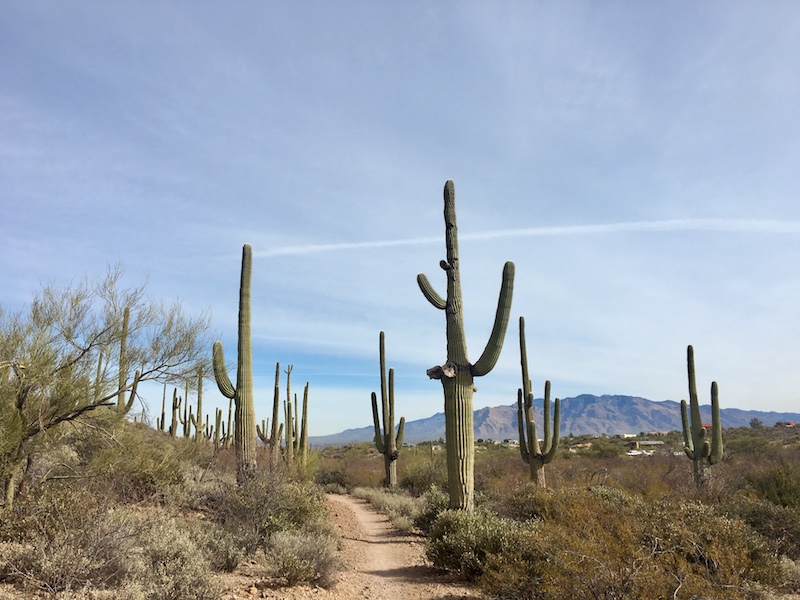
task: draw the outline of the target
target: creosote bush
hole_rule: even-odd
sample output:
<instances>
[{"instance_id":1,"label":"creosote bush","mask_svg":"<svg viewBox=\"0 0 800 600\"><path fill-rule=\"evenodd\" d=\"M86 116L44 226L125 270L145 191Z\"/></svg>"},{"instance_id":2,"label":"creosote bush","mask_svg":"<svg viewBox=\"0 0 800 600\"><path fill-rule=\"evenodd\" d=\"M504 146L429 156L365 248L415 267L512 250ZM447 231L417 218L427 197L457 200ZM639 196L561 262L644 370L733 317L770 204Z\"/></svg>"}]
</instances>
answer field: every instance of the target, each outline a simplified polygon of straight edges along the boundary
<instances>
[{"instance_id":1,"label":"creosote bush","mask_svg":"<svg viewBox=\"0 0 800 600\"><path fill-rule=\"evenodd\" d=\"M434 564L476 578L488 593L504 598L534 599L599 598L651 598L694 597L728 599L747 598L758 585L775 586L780 582L782 568L770 543L743 520L701 503L669 500L650 502L619 489L602 486L589 489L572 487L555 490L536 490L527 484L509 497L507 504L495 499L473 516L444 511L432 526L427 554ZM489 513L489 504L499 513Z\"/></svg>"}]
</instances>

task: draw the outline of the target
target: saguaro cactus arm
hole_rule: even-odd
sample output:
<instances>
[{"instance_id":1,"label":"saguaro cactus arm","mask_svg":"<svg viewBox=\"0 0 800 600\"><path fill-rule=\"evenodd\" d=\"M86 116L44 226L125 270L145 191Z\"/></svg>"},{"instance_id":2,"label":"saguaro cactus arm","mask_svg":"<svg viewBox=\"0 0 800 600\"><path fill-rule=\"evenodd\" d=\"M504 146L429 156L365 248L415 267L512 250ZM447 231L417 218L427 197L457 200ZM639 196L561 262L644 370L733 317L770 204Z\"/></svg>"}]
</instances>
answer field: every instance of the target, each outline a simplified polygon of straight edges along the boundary
<instances>
[{"instance_id":1,"label":"saguaro cactus arm","mask_svg":"<svg viewBox=\"0 0 800 600\"><path fill-rule=\"evenodd\" d=\"M490 337L482 354L473 367L473 376L482 376L488 373L493 369L499 358L508 324L511 307L515 269L514 262L507 261L504 266L500 293L493 327Z\"/></svg>"},{"instance_id":2,"label":"saguaro cactus arm","mask_svg":"<svg viewBox=\"0 0 800 600\"><path fill-rule=\"evenodd\" d=\"M223 346L221 341L216 341L213 345L213 354L212 361L215 379L217 383L220 392L229 399L233 399L235 395L235 390L230 379L225 361Z\"/></svg>"},{"instance_id":3,"label":"saguaro cactus arm","mask_svg":"<svg viewBox=\"0 0 800 600\"><path fill-rule=\"evenodd\" d=\"M377 449L380 454L384 454L386 450L384 443L384 436L381 425L376 393L372 391L371 395L374 431L374 441Z\"/></svg>"},{"instance_id":4,"label":"saguaro cactus arm","mask_svg":"<svg viewBox=\"0 0 800 600\"><path fill-rule=\"evenodd\" d=\"M418 284L424 296L432 305L438 309L444 310L446 307L446 302L434 289L424 274L420 273L417 277Z\"/></svg>"},{"instance_id":5,"label":"saguaro cactus arm","mask_svg":"<svg viewBox=\"0 0 800 600\"><path fill-rule=\"evenodd\" d=\"M711 464L715 464L721 460L723 453L723 447L722 430L719 403L718 390L717 382L713 381L711 385L712 424L712 429L711 450L709 458Z\"/></svg>"}]
</instances>

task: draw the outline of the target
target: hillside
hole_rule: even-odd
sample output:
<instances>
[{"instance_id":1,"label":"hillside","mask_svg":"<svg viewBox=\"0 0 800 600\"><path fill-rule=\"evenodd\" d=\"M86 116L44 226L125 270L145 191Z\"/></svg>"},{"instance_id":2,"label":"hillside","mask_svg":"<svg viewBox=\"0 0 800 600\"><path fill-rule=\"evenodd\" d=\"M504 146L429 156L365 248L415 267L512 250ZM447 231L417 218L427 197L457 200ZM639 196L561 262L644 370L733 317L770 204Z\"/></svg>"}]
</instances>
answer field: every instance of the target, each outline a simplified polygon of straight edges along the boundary
<instances>
[{"instance_id":1,"label":"hillside","mask_svg":"<svg viewBox=\"0 0 800 600\"><path fill-rule=\"evenodd\" d=\"M609 395L597 396L585 394L576 397L563 399L561 403L561 435L603 434L612 435L617 434L677 430L681 428L680 403L671 400L653 401L639 397L620 395ZM498 440L517 438L517 409L514 405L481 408L474 413L475 437ZM748 427L752 418L758 418L765 426L771 426L780 421L800 421L800 413L785 413L743 410L734 408L721 408L723 427ZM430 417L406 423L405 441L411 444L445 437L445 422L443 413L438 413ZM354 442L370 442L374 434L373 426L354 429L349 429L337 434L311 437L310 442L314 446L339 445ZM541 428L543 399L536 399L534 408L537 422L537 428ZM710 421L710 405L703 405L700 410L704 420Z\"/></svg>"}]
</instances>

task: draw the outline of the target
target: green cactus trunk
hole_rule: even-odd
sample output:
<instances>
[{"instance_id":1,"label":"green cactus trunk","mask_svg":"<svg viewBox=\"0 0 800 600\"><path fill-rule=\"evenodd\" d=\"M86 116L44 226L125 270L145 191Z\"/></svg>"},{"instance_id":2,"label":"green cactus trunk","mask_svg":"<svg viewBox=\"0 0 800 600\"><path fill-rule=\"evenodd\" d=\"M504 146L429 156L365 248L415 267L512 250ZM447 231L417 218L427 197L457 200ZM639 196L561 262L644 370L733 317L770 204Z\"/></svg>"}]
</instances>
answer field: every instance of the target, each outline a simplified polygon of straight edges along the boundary
<instances>
[{"instance_id":1,"label":"green cactus trunk","mask_svg":"<svg viewBox=\"0 0 800 600\"><path fill-rule=\"evenodd\" d=\"M163 389L162 404L161 411L161 415L160 419L157 419L157 427L161 432L165 431L165 416L166 398L166 394L167 386L168 385L164 384Z\"/></svg>"},{"instance_id":2,"label":"green cactus trunk","mask_svg":"<svg viewBox=\"0 0 800 600\"><path fill-rule=\"evenodd\" d=\"M464 327L456 219L454 184L449 180L444 187L444 212L447 259L440 262L440 266L447 274L447 296L444 300L433 288L424 274L419 274L417 280L422 293L433 306L446 312L447 360L444 365L434 367L428 370L429 377L441 380L444 389L448 480L450 508L471 511L474 507L474 469L473 380L490 372L499 358L509 318L513 290L514 264L508 260L504 267L501 288L493 329L483 353L475 364L471 364L468 358Z\"/></svg>"},{"instance_id":3,"label":"green cactus trunk","mask_svg":"<svg viewBox=\"0 0 800 600\"><path fill-rule=\"evenodd\" d=\"M379 335L379 354L383 428L381 428L381 422L378 407L377 397L374 391L371 395L374 430L374 441L377 449L384 456L385 476L386 487L393 488L397 487L397 460L399 456L399 449L403 443L405 423L405 418L401 417L396 438L395 432L394 381L394 369L389 370L388 381L387 385L385 351L385 336L382 330Z\"/></svg>"},{"instance_id":4,"label":"green cactus trunk","mask_svg":"<svg viewBox=\"0 0 800 600\"><path fill-rule=\"evenodd\" d=\"M198 444L203 438L203 380L204 378L202 368L199 368L197 372L197 415L190 420L195 429L195 440Z\"/></svg>"},{"instance_id":5,"label":"green cactus trunk","mask_svg":"<svg viewBox=\"0 0 800 600\"><path fill-rule=\"evenodd\" d=\"M222 343L216 340L213 347L213 363L215 378L221 393L235 402L234 429L234 439L237 461L237 482L241 485L254 476L257 467L256 456L256 432L253 390L250 294L252 267L252 250L249 244L243 246L239 302L238 339L237 381L235 389L229 378L226 368Z\"/></svg>"},{"instance_id":6,"label":"green cactus trunk","mask_svg":"<svg viewBox=\"0 0 800 600\"><path fill-rule=\"evenodd\" d=\"M117 409L120 414L124 415L128 413L132 407L134 399L133 394L126 403L125 392L127 381L127 343L130 315L130 306L125 306L123 313L123 319L121 336L120 341L119 362L118 385L119 392L117 402Z\"/></svg>"},{"instance_id":7,"label":"green cactus trunk","mask_svg":"<svg viewBox=\"0 0 800 600\"><path fill-rule=\"evenodd\" d=\"M710 474L709 467L717 463L722 458L723 450L722 430L718 394L718 386L714 380L711 385L712 431L709 441L707 431L702 422L697 391L693 350L690 344L687 349L687 367L689 383L689 394L690 398L688 411L685 399L681 401L681 411L682 425L686 455L693 461L693 480L698 488L706 488L710 481Z\"/></svg>"},{"instance_id":8,"label":"green cactus trunk","mask_svg":"<svg viewBox=\"0 0 800 600\"><path fill-rule=\"evenodd\" d=\"M270 446L270 464L273 468L277 466L280 453L280 442L282 435L282 429L279 429L280 397L279 382L280 363L276 363L276 367L274 388L273 409L269 448Z\"/></svg>"},{"instance_id":9,"label":"green cactus trunk","mask_svg":"<svg viewBox=\"0 0 800 600\"><path fill-rule=\"evenodd\" d=\"M307 381L304 388L302 412L300 416L300 425L296 448L296 454L301 470L305 470L308 458L308 404L309 384Z\"/></svg>"}]
</instances>

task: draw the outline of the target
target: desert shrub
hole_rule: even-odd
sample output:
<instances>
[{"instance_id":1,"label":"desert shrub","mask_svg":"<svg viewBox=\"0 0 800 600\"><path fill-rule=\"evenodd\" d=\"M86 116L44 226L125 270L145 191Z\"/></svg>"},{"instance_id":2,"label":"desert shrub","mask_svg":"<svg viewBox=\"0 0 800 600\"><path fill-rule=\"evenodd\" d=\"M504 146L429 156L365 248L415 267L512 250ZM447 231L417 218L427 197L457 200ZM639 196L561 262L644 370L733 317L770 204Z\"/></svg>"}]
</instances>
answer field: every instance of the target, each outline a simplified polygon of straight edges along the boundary
<instances>
[{"instance_id":1,"label":"desert shrub","mask_svg":"<svg viewBox=\"0 0 800 600\"><path fill-rule=\"evenodd\" d=\"M800 508L800 467L787 461L776 465L767 467L747 474L746 479L751 489L761 498L777 505L787 507Z\"/></svg>"},{"instance_id":2,"label":"desert shrub","mask_svg":"<svg viewBox=\"0 0 800 600\"><path fill-rule=\"evenodd\" d=\"M575 487L552 490L540 489L525 483L505 497L492 497L482 509L470 514L445 510L433 524L427 550L429 559L438 566L478 579L484 590L495 597L520 599L615 598L653 598L694 597L728 599L747 598L758 585L773 586L788 577L767 540L741 519L697 502L651 501L613 486Z\"/></svg>"},{"instance_id":3,"label":"desert shrub","mask_svg":"<svg viewBox=\"0 0 800 600\"><path fill-rule=\"evenodd\" d=\"M295 532L281 531L272 536L269 543L269 559L268 566L273 575L284 578L289 586L304 582L313 583L327 588L334 583L336 573L342 568L336 553L338 541L334 535L321 533L311 534L299 534Z\"/></svg>"},{"instance_id":4,"label":"desert shrub","mask_svg":"<svg viewBox=\"0 0 800 600\"><path fill-rule=\"evenodd\" d=\"M268 548L270 537L279 531L330 531L332 526L325 508L320 488L313 483L291 481L282 473L268 471L241 486L221 486L207 497L206 503L216 523L233 535L246 554Z\"/></svg>"},{"instance_id":5,"label":"desert shrub","mask_svg":"<svg viewBox=\"0 0 800 600\"><path fill-rule=\"evenodd\" d=\"M449 496L440 487L432 486L422 496L423 502L422 506L414 519L413 525L421 530L425 535L429 533L433 524L440 513L448 509L449 503Z\"/></svg>"},{"instance_id":6,"label":"desert shrub","mask_svg":"<svg viewBox=\"0 0 800 600\"><path fill-rule=\"evenodd\" d=\"M401 531L410 531L413 527L415 518L421 512L424 500L410 496L407 492L373 488L365 488L359 487L352 490L352 496L366 500L375 508L386 515L395 527Z\"/></svg>"},{"instance_id":7,"label":"desert shrub","mask_svg":"<svg viewBox=\"0 0 800 600\"><path fill-rule=\"evenodd\" d=\"M315 482L327 490L345 490L345 494L350 485L349 477L346 471L340 466L335 466L329 465L318 470L315 477Z\"/></svg>"},{"instance_id":8,"label":"desert shrub","mask_svg":"<svg viewBox=\"0 0 800 600\"><path fill-rule=\"evenodd\" d=\"M456 510L447 510L440 513L432 525L426 545L426 556L435 566L453 571L473 579L483 574L489 557L502 552L504 547L508 548L514 533L521 526L513 520L501 518L487 511L468 512Z\"/></svg>"},{"instance_id":9,"label":"desert shrub","mask_svg":"<svg viewBox=\"0 0 800 600\"><path fill-rule=\"evenodd\" d=\"M414 448L402 449L401 458L398 465L398 478L400 487L407 490L414 496L419 496L432 486L446 484L447 478L443 452L432 452L429 447L422 446Z\"/></svg>"},{"instance_id":10,"label":"desert shrub","mask_svg":"<svg viewBox=\"0 0 800 600\"><path fill-rule=\"evenodd\" d=\"M220 587L211 575L211 563L207 548L203 547L192 533L179 519L159 517L142 523L139 538L140 548L138 558L129 569L128 577L145 589L145 597L149 600L179 600L190 598L201 600L219 598Z\"/></svg>"},{"instance_id":11,"label":"desert shrub","mask_svg":"<svg viewBox=\"0 0 800 600\"><path fill-rule=\"evenodd\" d=\"M724 510L729 516L738 517L771 542L778 553L796 561L800 559L800 513L797 509L781 506L765 500L751 499L738 499L725 505Z\"/></svg>"},{"instance_id":12,"label":"desert shrub","mask_svg":"<svg viewBox=\"0 0 800 600\"><path fill-rule=\"evenodd\" d=\"M207 549L195 539L190 528L156 508L149 513L122 507L108 508L85 489L66 486L50 485L44 487L35 497L19 501L14 509L13 526L4 527L2 532L3 542L0 546L0 579L24 586L32 586L52 594L74 592L87 589L110 590L122 597L152 600L187 598L207 599L216 598L218 589L212 577Z\"/></svg>"}]
</instances>

